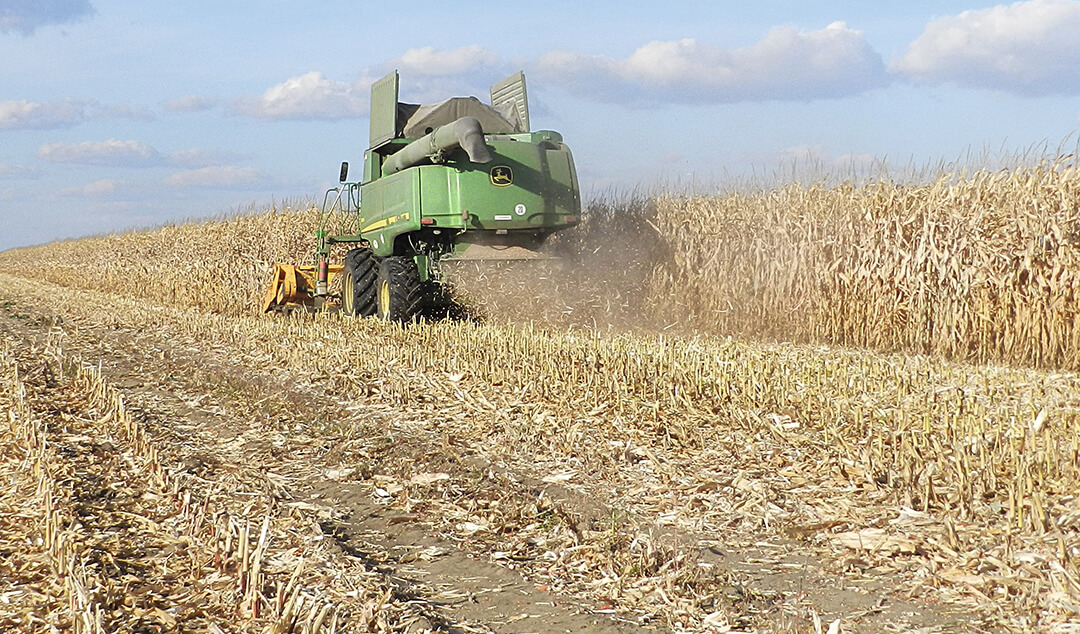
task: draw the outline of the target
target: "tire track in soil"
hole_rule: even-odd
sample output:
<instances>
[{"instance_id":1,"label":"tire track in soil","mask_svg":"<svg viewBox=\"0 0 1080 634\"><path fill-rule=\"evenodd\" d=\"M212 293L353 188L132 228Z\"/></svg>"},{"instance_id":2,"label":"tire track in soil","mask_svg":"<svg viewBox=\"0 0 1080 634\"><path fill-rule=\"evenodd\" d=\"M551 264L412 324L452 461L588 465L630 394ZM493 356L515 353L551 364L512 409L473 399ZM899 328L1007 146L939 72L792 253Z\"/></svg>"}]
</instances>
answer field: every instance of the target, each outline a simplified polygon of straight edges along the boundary
<instances>
[{"instance_id":1,"label":"tire track in soil","mask_svg":"<svg viewBox=\"0 0 1080 634\"><path fill-rule=\"evenodd\" d=\"M340 553L353 557L380 574L402 600L429 605L424 616L410 624L408 631L495 632L638 632L643 628L614 614L592 614L575 599L555 596L527 581L520 573L484 559L482 553L422 528L426 522L422 516L409 516L407 523L361 485L327 480L311 461L341 470L349 456L334 456L327 442L288 440L289 427L313 418L327 419L342 412L340 403L302 390L282 393L267 385L277 378L222 363L221 355L185 346L151 333L105 327L80 319L72 329L73 317L52 311L26 297L18 297L19 312L4 319L0 331L20 340L25 348L42 347L48 339L61 337L67 355L77 355L92 365L100 364L102 375L124 395L129 409L136 412L154 437L165 464L174 464L176 473L219 485L244 486L313 516ZM381 412L362 409L351 414L357 421L381 416ZM265 415L270 403L282 408L275 420ZM252 412L260 404L262 415Z\"/></svg>"},{"instance_id":2,"label":"tire track in soil","mask_svg":"<svg viewBox=\"0 0 1080 634\"><path fill-rule=\"evenodd\" d=\"M108 320L58 312L38 293L7 288L19 308L4 319L2 328L29 343L42 341L52 332L63 331L65 348L100 366L164 446L163 455L190 477L208 480L227 476L313 517L341 553L360 559L405 594L430 603L433 611L448 616L414 621L412 632L432 627L463 631L533 632L562 631L632 632L644 629L628 615L609 615L606 605L548 591L531 558L495 550L499 544L482 533L465 539L446 528L461 518L447 518L445 511L511 500L535 516L554 516L572 531L611 511L569 490L499 468L454 445L452 439L405 434L385 407L339 402L318 392L316 385L283 371L248 367L231 358L229 349L206 342L185 341L162 332L121 328ZM824 584L810 572L822 566L810 555L798 555L799 545L788 544L782 559L764 549L723 550L703 549L701 560L731 574L731 603L772 621L772 631L803 631L810 624L799 615L786 614L774 597L781 592L798 592L806 602L858 617L858 631L877 631L894 622L935 631L969 631L952 612L891 598L886 604L877 595L888 590L887 580L859 594ZM441 501L410 505L410 495L425 486L411 486L404 475L422 469L427 473L446 474L455 486L440 489ZM765 559L783 564L781 572L760 562ZM765 590L761 593L747 592L747 581Z\"/></svg>"}]
</instances>

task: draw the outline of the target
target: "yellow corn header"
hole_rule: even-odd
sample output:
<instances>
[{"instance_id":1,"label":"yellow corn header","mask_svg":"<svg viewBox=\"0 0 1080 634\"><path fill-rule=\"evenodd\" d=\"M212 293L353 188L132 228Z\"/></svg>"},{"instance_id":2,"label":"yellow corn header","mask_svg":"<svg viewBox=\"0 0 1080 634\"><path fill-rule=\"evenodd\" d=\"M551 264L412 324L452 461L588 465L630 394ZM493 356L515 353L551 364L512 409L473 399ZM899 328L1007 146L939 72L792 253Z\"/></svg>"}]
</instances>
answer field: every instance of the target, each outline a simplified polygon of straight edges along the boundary
<instances>
[{"instance_id":1,"label":"yellow corn header","mask_svg":"<svg viewBox=\"0 0 1080 634\"><path fill-rule=\"evenodd\" d=\"M316 286L317 270L315 266L299 266L277 263L274 267L273 276L262 306L262 312L268 312L272 310L287 311L293 309L316 307L316 296L314 292ZM343 271L343 265L328 265L328 278L330 282Z\"/></svg>"}]
</instances>

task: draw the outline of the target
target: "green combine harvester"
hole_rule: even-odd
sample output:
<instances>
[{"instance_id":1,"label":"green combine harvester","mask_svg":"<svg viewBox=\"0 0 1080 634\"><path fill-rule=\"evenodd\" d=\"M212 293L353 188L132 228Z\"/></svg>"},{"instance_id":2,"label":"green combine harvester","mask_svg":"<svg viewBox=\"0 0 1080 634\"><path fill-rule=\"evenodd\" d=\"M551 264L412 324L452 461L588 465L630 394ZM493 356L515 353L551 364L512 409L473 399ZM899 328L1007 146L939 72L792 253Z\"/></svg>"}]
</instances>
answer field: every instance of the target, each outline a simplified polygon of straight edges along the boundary
<instances>
[{"instance_id":1,"label":"green combine harvester","mask_svg":"<svg viewBox=\"0 0 1080 634\"><path fill-rule=\"evenodd\" d=\"M490 106L473 97L448 99L434 105L417 105L399 102L399 79L396 71L371 85L370 141L360 182L348 182L348 163L342 163L338 187L327 191L318 221L314 267L277 264L263 306L264 312L297 308L320 308L333 299L329 294L332 280L341 276L340 310L354 316L377 316L383 320L410 321L422 314L440 294L440 263L451 260L494 260L538 258L538 249L553 232L577 225L580 215L580 195L573 159L559 132L531 131L524 74L520 72L492 86ZM334 244L355 245L338 264L329 262Z\"/></svg>"}]
</instances>

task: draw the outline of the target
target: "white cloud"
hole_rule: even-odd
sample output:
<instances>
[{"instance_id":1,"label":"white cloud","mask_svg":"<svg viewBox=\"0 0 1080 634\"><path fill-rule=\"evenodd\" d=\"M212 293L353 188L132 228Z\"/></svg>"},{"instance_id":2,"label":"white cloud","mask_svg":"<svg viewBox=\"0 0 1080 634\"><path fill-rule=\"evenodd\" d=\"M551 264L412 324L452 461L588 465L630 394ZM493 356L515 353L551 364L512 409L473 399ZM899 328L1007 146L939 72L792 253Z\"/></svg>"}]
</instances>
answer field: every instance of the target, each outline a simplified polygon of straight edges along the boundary
<instances>
[{"instance_id":1,"label":"white cloud","mask_svg":"<svg viewBox=\"0 0 1080 634\"><path fill-rule=\"evenodd\" d=\"M0 179L13 179L36 178L40 175L39 171L33 168L25 166L8 164L0 164Z\"/></svg>"},{"instance_id":2,"label":"white cloud","mask_svg":"<svg viewBox=\"0 0 1080 634\"><path fill-rule=\"evenodd\" d=\"M100 180L83 186L65 189L56 193L60 196L72 197L93 198L102 197L115 191L125 184L123 182L114 180Z\"/></svg>"},{"instance_id":3,"label":"white cloud","mask_svg":"<svg viewBox=\"0 0 1080 634\"><path fill-rule=\"evenodd\" d=\"M800 162L807 163L819 163L827 157L827 153L824 147L820 145L798 145L785 148L778 153L777 158L779 163L788 164Z\"/></svg>"},{"instance_id":4,"label":"white cloud","mask_svg":"<svg viewBox=\"0 0 1080 634\"><path fill-rule=\"evenodd\" d=\"M85 107L83 103L71 100L45 104L31 102L23 100L0 101L0 129L47 129L72 126L82 122L86 119Z\"/></svg>"},{"instance_id":5,"label":"white cloud","mask_svg":"<svg viewBox=\"0 0 1080 634\"><path fill-rule=\"evenodd\" d=\"M227 165L232 162L249 158L239 153L210 151L199 149L182 150L166 155L161 154L157 149L139 141L131 140L123 141L111 139L103 142L85 142L72 144L54 143L42 145L37 152L39 158L50 162L139 168L165 165L188 168L203 168ZM19 167L0 165L0 177L20 175ZM25 172L30 168L20 168Z\"/></svg>"},{"instance_id":6,"label":"white cloud","mask_svg":"<svg viewBox=\"0 0 1080 634\"><path fill-rule=\"evenodd\" d=\"M87 118L98 119L111 119L122 118L146 121L151 121L155 119L154 114L146 108L141 106L135 106L124 104L101 104L91 103L88 108Z\"/></svg>"},{"instance_id":7,"label":"white cloud","mask_svg":"<svg viewBox=\"0 0 1080 634\"><path fill-rule=\"evenodd\" d=\"M141 107L118 104L102 104L92 101L71 99L48 103L37 103L24 100L16 100L0 101L0 129L52 129L74 126L89 120L124 118L143 120L153 120L153 114Z\"/></svg>"},{"instance_id":8,"label":"white cloud","mask_svg":"<svg viewBox=\"0 0 1080 634\"><path fill-rule=\"evenodd\" d=\"M638 49L626 59L618 59L561 51L548 52L538 60L537 67L546 81L562 84L572 91L604 101L687 102L738 102L764 100L799 100L848 96L885 85L889 80L880 56L867 43L862 33L838 21L821 30L807 32L791 27L773 28L758 42L746 48L726 49L688 39L652 42Z\"/></svg>"},{"instance_id":9,"label":"white cloud","mask_svg":"<svg viewBox=\"0 0 1080 634\"><path fill-rule=\"evenodd\" d=\"M250 158L241 154L229 152L214 152L198 149L193 149L175 152L169 155L168 160L169 164L182 167L195 168L207 167L224 165L238 160Z\"/></svg>"},{"instance_id":10,"label":"white cloud","mask_svg":"<svg viewBox=\"0 0 1080 634\"><path fill-rule=\"evenodd\" d=\"M235 112L265 119L312 119L335 120L367 114L367 85L349 84L324 78L320 72L310 72L304 75L291 78L269 89L257 100L243 100L235 105Z\"/></svg>"},{"instance_id":11,"label":"white cloud","mask_svg":"<svg viewBox=\"0 0 1080 634\"><path fill-rule=\"evenodd\" d=\"M887 171L889 165L884 160L865 153L848 153L837 156L832 155L822 145L798 145L785 148L771 157L765 157L766 163L777 165L778 175L799 182L827 181L831 182L858 181L875 176Z\"/></svg>"},{"instance_id":12,"label":"white cloud","mask_svg":"<svg viewBox=\"0 0 1080 634\"><path fill-rule=\"evenodd\" d=\"M162 106L168 110L188 112L208 110L217 106L218 102L217 98L191 95L167 100L162 102Z\"/></svg>"},{"instance_id":13,"label":"white cloud","mask_svg":"<svg viewBox=\"0 0 1080 634\"><path fill-rule=\"evenodd\" d=\"M455 49L443 51L428 47L407 50L399 57L379 66L386 70L382 74L376 69L365 69L350 83L328 79L318 70L291 78L266 90L261 97L236 100L231 107L233 113L264 119L309 119L334 120L364 116L369 112L370 85L392 69L400 71L403 90L402 98L426 103L470 90L477 74L487 81L501 64L497 54L478 45L471 45ZM163 102L166 108L180 110L203 106L196 96Z\"/></svg>"},{"instance_id":14,"label":"white cloud","mask_svg":"<svg viewBox=\"0 0 1080 634\"><path fill-rule=\"evenodd\" d=\"M459 75L482 68L499 65L499 58L497 54L478 45L471 45L447 51L439 51L432 47L426 47L408 50L399 58L390 62L390 66L398 68L404 76L446 76Z\"/></svg>"},{"instance_id":15,"label":"white cloud","mask_svg":"<svg viewBox=\"0 0 1080 634\"><path fill-rule=\"evenodd\" d=\"M153 148L135 140L123 141L111 139L103 142L86 142L74 144L54 143L42 145L38 151L38 157L49 162L134 167L140 167L160 164L162 156Z\"/></svg>"},{"instance_id":16,"label":"white cloud","mask_svg":"<svg viewBox=\"0 0 1080 634\"><path fill-rule=\"evenodd\" d=\"M71 23L92 15L94 10L89 0L5 0L0 6L0 32L18 31L27 36L38 28L46 25Z\"/></svg>"},{"instance_id":17,"label":"white cloud","mask_svg":"<svg viewBox=\"0 0 1080 634\"><path fill-rule=\"evenodd\" d=\"M258 171L253 168L229 166L214 166L178 172L168 177L165 182L169 186L185 188L201 187L212 188L226 188L253 184L261 180Z\"/></svg>"},{"instance_id":18,"label":"white cloud","mask_svg":"<svg viewBox=\"0 0 1080 634\"><path fill-rule=\"evenodd\" d=\"M892 64L892 70L916 80L931 83L953 83L961 86L1002 90L1031 95L1080 94L1080 2L1073 0L1031 0L982 10L966 11L956 16L941 18L930 23L922 35L909 46L904 56Z\"/></svg>"}]
</instances>

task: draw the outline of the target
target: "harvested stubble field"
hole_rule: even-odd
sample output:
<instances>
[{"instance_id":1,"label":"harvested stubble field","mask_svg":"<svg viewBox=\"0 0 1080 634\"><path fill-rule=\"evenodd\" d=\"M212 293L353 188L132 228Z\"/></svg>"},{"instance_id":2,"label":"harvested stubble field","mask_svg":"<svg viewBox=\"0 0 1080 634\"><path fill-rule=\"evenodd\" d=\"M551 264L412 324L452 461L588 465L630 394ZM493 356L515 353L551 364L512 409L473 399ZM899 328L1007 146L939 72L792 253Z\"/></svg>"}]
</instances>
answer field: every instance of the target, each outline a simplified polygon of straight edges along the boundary
<instances>
[{"instance_id":1,"label":"harvested stubble field","mask_svg":"<svg viewBox=\"0 0 1080 634\"><path fill-rule=\"evenodd\" d=\"M27 631L178 631L237 632L674 630L719 632L1080 631L1080 378L1076 374L1079 173L1063 162L1027 170L941 179L924 186L800 187L712 198L677 196L595 203L582 231L556 241L568 262L551 268L461 267L451 273L472 318L401 327L334 314L263 316L254 311L273 261L306 261L313 213L282 211L16 250L0 255L0 358L5 409L0 588L0 628Z\"/></svg>"}]
</instances>

